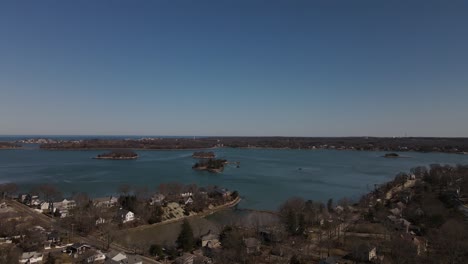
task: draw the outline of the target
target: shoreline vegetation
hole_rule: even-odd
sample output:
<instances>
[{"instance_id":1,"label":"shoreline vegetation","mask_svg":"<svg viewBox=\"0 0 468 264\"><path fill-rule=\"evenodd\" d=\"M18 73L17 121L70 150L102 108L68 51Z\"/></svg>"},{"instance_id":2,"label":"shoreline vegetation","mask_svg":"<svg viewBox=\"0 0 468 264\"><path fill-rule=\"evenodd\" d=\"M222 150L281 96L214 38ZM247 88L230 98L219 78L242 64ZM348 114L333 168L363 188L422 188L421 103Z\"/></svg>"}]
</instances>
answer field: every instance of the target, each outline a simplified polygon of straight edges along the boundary
<instances>
[{"instance_id":1,"label":"shoreline vegetation","mask_svg":"<svg viewBox=\"0 0 468 264\"><path fill-rule=\"evenodd\" d=\"M102 139L80 140L47 140L46 143L40 144L40 149L51 150L87 150L110 149L129 149L152 150L197 150L218 148L223 147L232 148L287 149L322 149L345 150L374 151L404 152L408 151L423 152L438 152L463 154L468 152L468 138L411 138L407 137L401 138L354 137L330 138L308 137L206 137L204 138L152 138L130 139Z\"/></svg>"},{"instance_id":2,"label":"shoreline vegetation","mask_svg":"<svg viewBox=\"0 0 468 264\"><path fill-rule=\"evenodd\" d=\"M21 148L21 145L15 144L17 143L5 142L0 142L0 149L6 149L4 150L11 149L17 149Z\"/></svg>"},{"instance_id":3,"label":"shoreline vegetation","mask_svg":"<svg viewBox=\"0 0 468 264\"><path fill-rule=\"evenodd\" d=\"M192 168L196 170L202 170L208 171L212 173L219 173L223 171L225 165L229 162L225 159L209 159L207 160L201 160L193 165Z\"/></svg>"},{"instance_id":4,"label":"shoreline vegetation","mask_svg":"<svg viewBox=\"0 0 468 264\"><path fill-rule=\"evenodd\" d=\"M93 157L93 159L97 159L116 160L133 160L138 158L139 157L138 154L132 151L124 150L126 151L113 151L97 155L96 157Z\"/></svg>"},{"instance_id":5,"label":"shoreline vegetation","mask_svg":"<svg viewBox=\"0 0 468 264\"><path fill-rule=\"evenodd\" d=\"M202 159L212 159L216 157L215 153L211 151L210 152L206 152L202 151L200 152L194 152L192 156L193 158Z\"/></svg>"}]
</instances>

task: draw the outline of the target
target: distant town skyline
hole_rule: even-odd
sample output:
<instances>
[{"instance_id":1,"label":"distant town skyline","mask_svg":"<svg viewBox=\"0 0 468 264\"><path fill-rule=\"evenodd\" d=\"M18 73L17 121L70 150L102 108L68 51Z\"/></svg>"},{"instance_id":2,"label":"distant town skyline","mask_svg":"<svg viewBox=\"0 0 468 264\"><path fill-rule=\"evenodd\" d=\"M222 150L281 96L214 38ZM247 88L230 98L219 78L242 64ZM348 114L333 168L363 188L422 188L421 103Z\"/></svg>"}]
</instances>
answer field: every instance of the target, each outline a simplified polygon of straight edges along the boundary
<instances>
[{"instance_id":1,"label":"distant town skyline","mask_svg":"<svg viewBox=\"0 0 468 264\"><path fill-rule=\"evenodd\" d=\"M68 1L45 1L1 1L0 7L0 135L87 135L248 136L302 136L453 137L468 137L468 125L465 121L468 110L468 30L467 1L263 1Z\"/></svg>"}]
</instances>

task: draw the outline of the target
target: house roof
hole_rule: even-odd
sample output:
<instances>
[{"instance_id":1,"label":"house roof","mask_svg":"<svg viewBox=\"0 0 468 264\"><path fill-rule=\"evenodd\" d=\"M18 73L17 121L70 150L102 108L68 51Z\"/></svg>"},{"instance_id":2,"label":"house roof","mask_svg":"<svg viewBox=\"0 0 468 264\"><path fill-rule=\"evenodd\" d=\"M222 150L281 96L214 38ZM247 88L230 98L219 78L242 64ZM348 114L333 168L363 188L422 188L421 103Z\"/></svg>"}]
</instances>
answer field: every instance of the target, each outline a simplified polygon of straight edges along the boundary
<instances>
[{"instance_id":1,"label":"house roof","mask_svg":"<svg viewBox=\"0 0 468 264\"><path fill-rule=\"evenodd\" d=\"M29 259L35 257L33 258L39 257L43 256L41 255L43 254L35 251L31 251L33 252L26 252L22 253L21 258L22 259Z\"/></svg>"},{"instance_id":2,"label":"house roof","mask_svg":"<svg viewBox=\"0 0 468 264\"><path fill-rule=\"evenodd\" d=\"M85 247L90 248L92 247L88 245L83 243L75 243L71 245L70 248L77 249L78 249Z\"/></svg>"}]
</instances>

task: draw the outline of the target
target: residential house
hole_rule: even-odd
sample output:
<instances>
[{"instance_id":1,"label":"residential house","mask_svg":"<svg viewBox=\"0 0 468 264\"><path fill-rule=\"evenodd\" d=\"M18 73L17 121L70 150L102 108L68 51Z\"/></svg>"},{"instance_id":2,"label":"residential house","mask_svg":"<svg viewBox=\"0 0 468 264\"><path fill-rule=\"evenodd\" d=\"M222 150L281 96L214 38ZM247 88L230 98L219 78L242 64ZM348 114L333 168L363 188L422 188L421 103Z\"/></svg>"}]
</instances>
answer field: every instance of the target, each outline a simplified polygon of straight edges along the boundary
<instances>
[{"instance_id":1,"label":"residential house","mask_svg":"<svg viewBox=\"0 0 468 264\"><path fill-rule=\"evenodd\" d=\"M220 189L216 189L215 192L219 194L218 195L222 196L224 198L228 198L231 194L231 192L224 188Z\"/></svg>"},{"instance_id":2,"label":"residential house","mask_svg":"<svg viewBox=\"0 0 468 264\"><path fill-rule=\"evenodd\" d=\"M53 211L53 204L48 202L43 202L39 205L39 209L43 212L49 212Z\"/></svg>"},{"instance_id":3,"label":"residential house","mask_svg":"<svg viewBox=\"0 0 468 264\"><path fill-rule=\"evenodd\" d=\"M88 245L83 243L75 243L66 248L65 252L72 256L76 258L79 255L91 249L91 246Z\"/></svg>"},{"instance_id":4,"label":"residential house","mask_svg":"<svg viewBox=\"0 0 468 264\"><path fill-rule=\"evenodd\" d=\"M94 254L87 258L86 261L89 263L93 263L103 261L107 258L106 257L100 250L96 250Z\"/></svg>"},{"instance_id":5,"label":"residential house","mask_svg":"<svg viewBox=\"0 0 468 264\"><path fill-rule=\"evenodd\" d=\"M33 206L39 206L42 202L37 195L32 195L34 196L31 196L30 204L28 205Z\"/></svg>"},{"instance_id":6,"label":"residential house","mask_svg":"<svg viewBox=\"0 0 468 264\"><path fill-rule=\"evenodd\" d=\"M258 239L254 238L247 238L243 240L246 248L246 253L248 254L252 254L256 253L260 251L260 247L261 243Z\"/></svg>"},{"instance_id":7,"label":"residential house","mask_svg":"<svg viewBox=\"0 0 468 264\"><path fill-rule=\"evenodd\" d=\"M54 230L55 231L49 232L47 233L46 238L46 242L44 243L44 247L45 249L49 249L52 247L54 247L60 244L61 240L61 237L59 232Z\"/></svg>"},{"instance_id":8,"label":"residential house","mask_svg":"<svg viewBox=\"0 0 468 264\"><path fill-rule=\"evenodd\" d=\"M42 262L43 258L43 254L35 251L31 252L24 252L21 256L19 260L20 263L28 263L26 264L34 263L38 263Z\"/></svg>"},{"instance_id":9,"label":"residential house","mask_svg":"<svg viewBox=\"0 0 468 264\"><path fill-rule=\"evenodd\" d=\"M186 253L180 257L176 258L175 261L176 264L192 264L194 263L195 255L187 253Z\"/></svg>"},{"instance_id":10,"label":"residential house","mask_svg":"<svg viewBox=\"0 0 468 264\"><path fill-rule=\"evenodd\" d=\"M101 217L97 218L99 219L96 219L95 224L96 226L106 223L106 219L105 219Z\"/></svg>"},{"instance_id":11,"label":"residential house","mask_svg":"<svg viewBox=\"0 0 468 264\"><path fill-rule=\"evenodd\" d=\"M220 247L219 235L214 233L210 230L209 229L208 233L202 236L201 237L202 247L215 248Z\"/></svg>"},{"instance_id":12,"label":"residential house","mask_svg":"<svg viewBox=\"0 0 468 264\"><path fill-rule=\"evenodd\" d=\"M111 197L107 197L97 198L93 200L93 204L97 207L107 207L107 208L111 207L116 206L118 202L118 198L117 197L109 196Z\"/></svg>"},{"instance_id":13,"label":"residential house","mask_svg":"<svg viewBox=\"0 0 468 264\"><path fill-rule=\"evenodd\" d=\"M133 212L126 210L127 209L120 208L117 213L117 218L123 223L131 222L131 221L135 220L135 216Z\"/></svg>"},{"instance_id":14,"label":"residential house","mask_svg":"<svg viewBox=\"0 0 468 264\"><path fill-rule=\"evenodd\" d=\"M159 193L156 194L151 197L150 205L161 205L163 202L165 198L165 196L163 194Z\"/></svg>"},{"instance_id":15,"label":"residential house","mask_svg":"<svg viewBox=\"0 0 468 264\"><path fill-rule=\"evenodd\" d=\"M123 252L112 251L105 255L107 256L106 257L105 264L141 264L143 263L141 258L137 255L129 254L127 254Z\"/></svg>"},{"instance_id":16,"label":"residential house","mask_svg":"<svg viewBox=\"0 0 468 264\"><path fill-rule=\"evenodd\" d=\"M335 207L334 210L336 213L341 214L344 210L345 209L341 206L339 205Z\"/></svg>"},{"instance_id":17,"label":"residential house","mask_svg":"<svg viewBox=\"0 0 468 264\"><path fill-rule=\"evenodd\" d=\"M193 196L193 193L191 192L185 192L187 193L183 193L179 194L182 195L180 196L184 198Z\"/></svg>"},{"instance_id":18,"label":"residential house","mask_svg":"<svg viewBox=\"0 0 468 264\"><path fill-rule=\"evenodd\" d=\"M184 199L184 204L187 205L193 203L193 201L192 197L188 197Z\"/></svg>"},{"instance_id":19,"label":"residential house","mask_svg":"<svg viewBox=\"0 0 468 264\"><path fill-rule=\"evenodd\" d=\"M59 213L61 218L63 218L69 215L69 210L73 209L76 205L75 201L73 200L69 200L65 199L62 201L58 202L54 202L52 206L54 214L55 213Z\"/></svg>"}]
</instances>

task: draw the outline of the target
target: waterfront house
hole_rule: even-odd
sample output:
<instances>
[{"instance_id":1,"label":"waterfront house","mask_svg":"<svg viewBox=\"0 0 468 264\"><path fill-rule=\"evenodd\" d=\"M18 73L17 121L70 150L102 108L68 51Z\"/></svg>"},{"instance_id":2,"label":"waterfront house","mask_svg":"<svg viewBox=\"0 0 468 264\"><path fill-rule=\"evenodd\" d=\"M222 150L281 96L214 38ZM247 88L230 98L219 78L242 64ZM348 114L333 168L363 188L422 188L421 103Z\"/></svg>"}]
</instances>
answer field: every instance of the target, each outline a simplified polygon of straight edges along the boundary
<instances>
[{"instance_id":1,"label":"waterfront house","mask_svg":"<svg viewBox=\"0 0 468 264\"><path fill-rule=\"evenodd\" d=\"M55 202L52 204L53 212L59 214L61 218L63 218L69 215L69 210L73 209L76 205L75 201L74 200L70 200L64 199L64 200L59 202Z\"/></svg>"},{"instance_id":2,"label":"waterfront house","mask_svg":"<svg viewBox=\"0 0 468 264\"><path fill-rule=\"evenodd\" d=\"M35 251L31 251L33 252L23 252L19 260L20 263L26 263L28 264L33 263L38 263L42 262L43 258L43 254Z\"/></svg>"},{"instance_id":3,"label":"waterfront house","mask_svg":"<svg viewBox=\"0 0 468 264\"><path fill-rule=\"evenodd\" d=\"M194 194L191 192L187 192L179 194L182 196L180 197L187 198L185 197L190 197Z\"/></svg>"},{"instance_id":4,"label":"waterfront house","mask_svg":"<svg viewBox=\"0 0 468 264\"><path fill-rule=\"evenodd\" d=\"M202 247L215 248L219 247L220 245L219 236L218 234L214 234L210 229L208 232L208 233L202 236L201 237Z\"/></svg>"},{"instance_id":5,"label":"waterfront house","mask_svg":"<svg viewBox=\"0 0 468 264\"><path fill-rule=\"evenodd\" d=\"M243 240L245 245L246 253L248 254L252 254L256 253L260 251L260 247L261 243L258 239L254 238L247 238Z\"/></svg>"},{"instance_id":6,"label":"waterfront house","mask_svg":"<svg viewBox=\"0 0 468 264\"><path fill-rule=\"evenodd\" d=\"M93 200L93 204L97 207L107 207L107 208L115 206L118 202L118 198L116 197L111 196L109 197L96 198Z\"/></svg>"},{"instance_id":7,"label":"waterfront house","mask_svg":"<svg viewBox=\"0 0 468 264\"><path fill-rule=\"evenodd\" d=\"M117 211L117 216L119 220L123 223L131 222L131 221L135 220L135 216L134 213L125 209L120 208L118 212Z\"/></svg>"},{"instance_id":8,"label":"waterfront house","mask_svg":"<svg viewBox=\"0 0 468 264\"><path fill-rule=\"evenodd\" d=\"M51 212L52 210L53 204L48 202L42 202L39 207L39 209L43 212Z\"/></svg>"},{"instance_id":9,"label":"waterfront house","mask_svg":"<svg viewBox=\"0 0 468 264\"><path fill-rule=\"evenodd\" d=\"M220 189L216 189L215 192L216 193L220 196L224 198L228 198L231 194L231 192L224 188Z\"/></svg>"},{"instance_id":10,"label":"waterfront house","mask_svg":"<svg viewBox=\"0 0 468 264\"><path fill-rule=\"evenodd\" d=\"M165 196L163 194L159 193L156 194L151 197L150 205L161 205L163 202L165 198Z\"/></svg>"},{"instance_id":11,"label":"waterfront house","mask_svg":"<svg viewBox=\"0 0 468 264\"><path fill-rule=\"evenodd\" d=\"M345 209L341 206L339 205L335 207L334 210L337 214L341 214L344 210Z\"/></svg>"}]
</instances>

